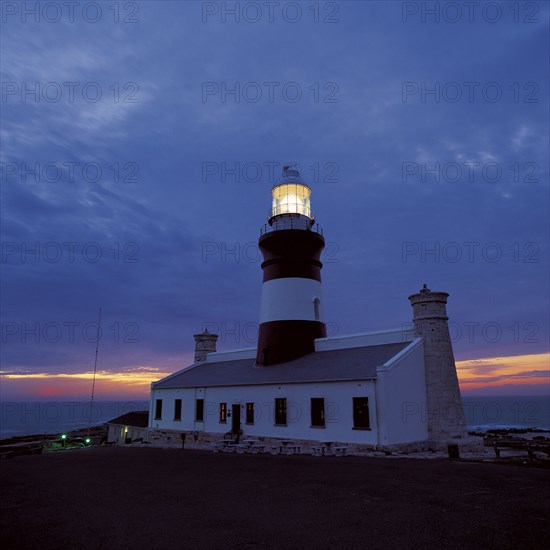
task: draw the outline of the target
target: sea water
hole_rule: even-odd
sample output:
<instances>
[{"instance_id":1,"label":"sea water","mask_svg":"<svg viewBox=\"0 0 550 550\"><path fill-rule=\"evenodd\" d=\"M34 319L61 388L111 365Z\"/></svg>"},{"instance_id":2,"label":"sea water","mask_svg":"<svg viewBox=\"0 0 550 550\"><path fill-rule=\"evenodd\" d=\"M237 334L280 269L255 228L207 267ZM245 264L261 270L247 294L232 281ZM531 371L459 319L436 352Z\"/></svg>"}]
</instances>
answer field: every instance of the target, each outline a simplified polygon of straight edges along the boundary
<instances>
[{"instance_id":1,"label":"sea water","mask_svg":"<svg viewBox=\"0 0 550 550\"><path fill-rule=\"evenodd\" d=\"M489 429L536 428L550 430L550 396L524 396L518 397L510 396L488 397L462 397L466 421L469 429L485 431Z\"/></svg>"},{"instance_id":2,"label":"sea water","mask_svg":"<svg viewBox=\"0 0 550 550\"><path fill-rule=\"evenodd\" d=\"M81 428L86 428L90 424L94 426L99 425L131 411L143 411L149 409L149 401L94 401L92 405L90 402L70 401L11 402L5 401L0 404L0 439L17 436L41 434L53 434L62 433Z\"/></svg>"}]
</instances>

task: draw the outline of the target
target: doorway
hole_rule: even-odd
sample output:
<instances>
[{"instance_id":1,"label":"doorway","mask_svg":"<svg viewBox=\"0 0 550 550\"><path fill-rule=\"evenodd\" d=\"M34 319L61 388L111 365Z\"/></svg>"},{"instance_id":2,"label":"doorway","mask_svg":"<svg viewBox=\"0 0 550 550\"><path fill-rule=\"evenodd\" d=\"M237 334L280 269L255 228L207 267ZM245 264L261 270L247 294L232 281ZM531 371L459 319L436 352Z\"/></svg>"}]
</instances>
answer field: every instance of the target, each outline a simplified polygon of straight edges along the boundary
<instances>
[{"instance_id":1,"label":"doorway","mask_svg":"<svg viewBox=\"0 0 550 550\"><path fill-rule=\"evenodd\" d=\"M232 404L232 434L238 437L239 437L241 426L241 417L240 419L241 412L241 408L240 404Z\"/></svg>"}]
</instances>

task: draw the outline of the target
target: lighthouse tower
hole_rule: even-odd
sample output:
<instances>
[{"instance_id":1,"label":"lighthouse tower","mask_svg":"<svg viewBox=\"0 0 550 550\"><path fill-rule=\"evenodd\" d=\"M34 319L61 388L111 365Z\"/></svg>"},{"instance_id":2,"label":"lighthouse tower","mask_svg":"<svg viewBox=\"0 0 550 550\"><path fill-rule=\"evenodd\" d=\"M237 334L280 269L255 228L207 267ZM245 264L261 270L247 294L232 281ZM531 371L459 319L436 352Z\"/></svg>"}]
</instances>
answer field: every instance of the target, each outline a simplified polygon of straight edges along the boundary
<instances>
[{"instance_id":1,"label":"lighthouse tower","mask_svg":"<svg viewBox=\"0 0 550 550\"><path fill-rule=\"evenodd\" d=\"M303 181L298 170L290 166L284 166L282 179L273 186L272 193L272 207L269 213L268 222L262 229L259 240L259 247L263 255L263 281L257 355L257 363L265 366L295 359L314 351L314 339L326 336L321 288L321 263L320 256L325 244L321 228L315 223L310 204L311 190Z\"/></svg>"}]
</instances>

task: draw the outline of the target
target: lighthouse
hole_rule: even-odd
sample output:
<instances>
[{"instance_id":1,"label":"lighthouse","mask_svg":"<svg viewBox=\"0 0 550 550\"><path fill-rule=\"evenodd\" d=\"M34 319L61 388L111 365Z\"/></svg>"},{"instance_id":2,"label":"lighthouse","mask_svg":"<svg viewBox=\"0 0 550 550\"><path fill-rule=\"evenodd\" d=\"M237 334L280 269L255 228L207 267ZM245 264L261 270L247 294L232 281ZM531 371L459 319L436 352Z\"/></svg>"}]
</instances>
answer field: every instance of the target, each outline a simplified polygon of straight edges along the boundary
<instances>
[{"instance_id":1,"label":"lighthouse","mask_svg":"<svg viewBox=\"0 0 550 550\"><path fill-rule=\"evenodd\" d=\"M268 215L268 222L261 230L258 244L263 256L263 277L259 333L256 360L257 364L266 366L296 359L315 351L314 339L326 337L326 326L324 321L321 282L322 263L319 259L325 243L321 227L315 221L311 208L311 189L304 182L298 170L292 166L284 166L282 177L272 188L272 206Z\"/></svg>"},{"instance_id":2,"label":"lighthouse","mask_svg":"<svg viewBox=\"0 0 550 550\"><path fill-rule=\"evenodd\" d=\"M412 306L414 330L393 329L326 337L321 281L321 254L326 243L311 208L311 189L294 166L285 166L281 177L272 188L272 204L258 241L263 257L263 277L258 345L243 349L217 351L217 335L206 331L195 334L195 362L152 384L148 432L146 436L164 444L181 443L181 434L192 432L196 441L216 441L216 450L223 450L230 434L234 440L256 438L262 445L248 447L255 452L279 441L284 445L291 440L316 454L327 441L347 443L342 449L364 453L365 449L407 452L456 448L457 443L464 450L483 449L483 439L472 440L468 435L448 327L447 293L431 291L427 286L409 297Z\"/></svg>"}]
</instances>

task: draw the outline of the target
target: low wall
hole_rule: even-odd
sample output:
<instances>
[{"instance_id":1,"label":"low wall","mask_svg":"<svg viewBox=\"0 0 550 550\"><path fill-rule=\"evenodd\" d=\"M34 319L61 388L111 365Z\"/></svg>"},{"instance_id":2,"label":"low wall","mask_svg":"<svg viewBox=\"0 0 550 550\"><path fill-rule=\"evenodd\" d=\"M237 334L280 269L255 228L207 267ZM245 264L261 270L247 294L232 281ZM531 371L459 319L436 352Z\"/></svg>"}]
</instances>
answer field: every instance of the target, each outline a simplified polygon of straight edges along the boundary
<instances>
[{"instance_id":1,"label":"low wall","mask_svg":"<svg viewBox=\"0 0 550 550\"><path fill-rule=\"evenodd\" d=\"M459 453L484 452L484 438L471 436L466 438L449 439L444 441L432 441L428 440L384 446L380 445L358 444L334 441L333 447L342 445L348 447L348 454L360 454L376 452L395 453L405 454L423 452L443 452L447 453L449 445L458 445ZM185 445L189 443L211 448L213 444L222 440L225 436L217 433L199 432L189 432L166 430L160 430L149 428L148 432L147 441L154 445L180 447L182 442L181 435L185 432ZM295 444L303 447L302 453L307 454L311 452L311 447L320 445L317 440L294 439ZM273 445L280 445L283 438L276 438L259 436L252 438L268 446Z\"/></svg>"}]
</instances>

